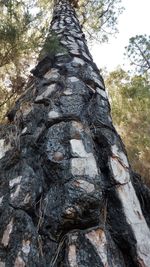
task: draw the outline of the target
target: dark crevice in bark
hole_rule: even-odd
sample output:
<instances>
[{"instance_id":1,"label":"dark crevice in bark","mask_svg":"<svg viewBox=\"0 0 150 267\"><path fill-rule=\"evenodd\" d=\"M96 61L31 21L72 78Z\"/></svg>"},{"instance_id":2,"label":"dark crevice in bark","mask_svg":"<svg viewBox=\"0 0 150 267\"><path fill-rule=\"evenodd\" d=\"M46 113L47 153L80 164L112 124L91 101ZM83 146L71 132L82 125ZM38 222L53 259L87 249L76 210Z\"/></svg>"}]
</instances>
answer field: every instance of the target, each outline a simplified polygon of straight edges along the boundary
<instances>
[{"instance_id":1,"label":"dark crevice in bark","mask_svg":"<svg viewBox=\"0 0 150 267\"><path fill-rule=\"evenodd\" d=\"M134 186L136 193L141 205L142 211L146 220L147 223L150 228L150 214L149 210L150 196L150 190L143 182L140 175L134 172L132 172L132 182Z\"/></svg>"},{"instance_id":2,"label":"dark crevice in bark","mask_svg":"<svg viewBox=\"0 0 150 267\"><path fill-rule=\"evenodd\" d=\"M123 255L125 263L127 267L130 266L137 267L137 265L134 260L134 258L136 254L136 241L128 223L127 222L125 217L123 213L122 206L120 201L118 198L115 188L115 186L113 186L107 190L107 196L108 200L107 209L107 226L115 243L116 243Z\"/></svg>"},{"instance_id":3,"label":"dark crevice in bark","mask_svg":"<svg viewBox=\"0 0 150 267\"><path fill-rule=\"evenodd\" d=\"M128 184L123 182L123 184L114 182L113 176L112 176L108 162L109 162L109 158L112 154L110 146L106 137L99 132L99 134L94 136L96 154L98 158L97 161L101 171L103 175L104 189L104 196L107 201L107 209L106 224L108 228L112 238L122 253L124 260L126 266L129 267L133 266L134 267L138 267L139 263L137 262L135 254L136 254L136 240L134 240L134 236L129 226L123 213L121 202L118 198L116 191L116 187L122 185ZM133 259L135 255L135 260Z\"/></svg>"}]
</instances>

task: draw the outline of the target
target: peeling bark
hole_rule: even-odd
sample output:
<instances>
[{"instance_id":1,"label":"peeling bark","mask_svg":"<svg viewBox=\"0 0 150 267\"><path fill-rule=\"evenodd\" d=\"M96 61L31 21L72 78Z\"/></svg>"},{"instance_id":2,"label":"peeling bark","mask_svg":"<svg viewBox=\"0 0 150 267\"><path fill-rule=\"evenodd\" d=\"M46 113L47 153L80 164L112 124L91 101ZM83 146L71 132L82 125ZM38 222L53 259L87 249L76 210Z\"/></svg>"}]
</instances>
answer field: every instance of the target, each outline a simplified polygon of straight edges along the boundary
<instances>
[{"instance_id":1,"label":"peeling bark","mask_svg":"<svg viewBox=\"0 0 150 267\"><path fill-rule=\"evenodd\" d=\"M142 183L132 171L123 144L112 123L109 104L103 80L90 54L83 34L74 10L69 1L65 0L57 1L55 3L51 28L58 37L62 50L51 57L50 52L41 60L33 71L34 78L26 92L16 103L15 107L9 112L8 117L11 122L9 126L1 126L0 137L1 156L0 165L1 184L0 191L0 267L52 267L56 266L75 267L138 267L150 267L150 241L148 204L150 199L150 191Z\"/></svg>"}]
</instances>

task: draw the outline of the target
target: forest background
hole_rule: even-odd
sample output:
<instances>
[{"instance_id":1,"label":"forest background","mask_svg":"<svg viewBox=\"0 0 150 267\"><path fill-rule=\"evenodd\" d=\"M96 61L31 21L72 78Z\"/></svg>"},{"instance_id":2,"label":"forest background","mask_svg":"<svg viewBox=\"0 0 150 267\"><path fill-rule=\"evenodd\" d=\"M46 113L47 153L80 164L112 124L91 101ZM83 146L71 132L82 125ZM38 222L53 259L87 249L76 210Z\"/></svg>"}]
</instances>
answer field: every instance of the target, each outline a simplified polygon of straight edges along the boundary
<instances>
[{"instance_id":1,"label":"forest background","mask_svg":"<svg viewBox=\"0 0 150 267\"><path fill-rule=\"evenodd\" d=\"M138 32L139 34L131 36L122 55L124 59L125 66L121 65L109 71L109 62L114 61L114 56L110 57L107 53L103 56L106 58L106 66L100 69L105 81L111 105L113 121L125 144L132 167L136 172L140 173L146 183L150 186L150 103L150 35ZM59 50L59 43L55 35L49 35L49 26L51 18L53 2L49 0L25 0L20 1L14 0L4 0L0 2L0 119L1 123L7 123L7 113L21 94L25 92L33 78L30 71L36 64L39 59L43 57L45 51L51 51L52 54ZM118 18L122 16L125 8L124 1L116 0L92 0L86 1L80 0L78 3L78 13L81 24L85 33L94 58L97 53L102 54L99 52L105 43L109 42L111 48L112 36L118 37ZM139 18L142 24L142 17Z\"/></svg>"}]
</instances>

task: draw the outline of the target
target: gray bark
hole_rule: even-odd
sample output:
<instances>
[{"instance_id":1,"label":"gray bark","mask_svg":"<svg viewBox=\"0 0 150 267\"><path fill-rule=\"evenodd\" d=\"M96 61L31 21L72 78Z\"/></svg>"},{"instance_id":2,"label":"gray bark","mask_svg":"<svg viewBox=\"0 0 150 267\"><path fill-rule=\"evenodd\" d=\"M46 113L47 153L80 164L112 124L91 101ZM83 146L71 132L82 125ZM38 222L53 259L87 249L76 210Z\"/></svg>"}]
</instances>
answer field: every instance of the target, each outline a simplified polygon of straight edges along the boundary
<instances>
[{"instance_id":1,"label":"gray bark","mask_svg":"<svg viewBox=\"0 0 150 267\"><path fill-rule=\"evenodd\" d=\"M124 146L112 123L109 104L103 80L91 56L74 10L68 0L55 1L53 18L51 28L59 39L61 51L52 55L50 50L33 71L34 77L26 92L16 103L14 108L9 112L8 117L11 123L5 126L1 126L0 139L0 176L0 267L63 267L137 267L150 267L150 235L149 228L150 222L149 209L150 191L132 171L128 160Z\"/></svg>"}]
</instances>

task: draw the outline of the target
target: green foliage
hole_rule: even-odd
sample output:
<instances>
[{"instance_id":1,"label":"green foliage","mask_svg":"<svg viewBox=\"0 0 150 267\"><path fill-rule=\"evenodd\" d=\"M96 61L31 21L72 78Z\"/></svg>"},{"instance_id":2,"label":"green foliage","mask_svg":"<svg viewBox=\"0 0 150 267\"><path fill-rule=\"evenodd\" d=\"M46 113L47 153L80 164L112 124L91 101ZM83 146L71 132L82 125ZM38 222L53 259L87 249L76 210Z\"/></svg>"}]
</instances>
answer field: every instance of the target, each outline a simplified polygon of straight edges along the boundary
<instances>
[{"instance_id":1,"label":"green foliage","mask_svg":"<svg viewBox=\"0 0 150 267\"><path fill-rule=\"evenodd\" d=\"M79 7L78 12L81 24L83 27L88 39L91 40L89 41L94 40L102 42L107 41L109 37L109 35L114 34L117 32L117 26L116 28L118 17L122 12L123 11L123 7L121 5L121 0L88 0L90 1L79 0Z\"/></svg>"},{"instance_id":2,"label":"green foliage","mask_svg":"<svg viewBox=\"0 0 150 267\"><path fill-rule=\"evenodd\" d=\"M8 0L6 1L1 1L0 4L0 71L0 106L1 110L0 115L0 121L5 116L6 111L13 103L19 95L23 92L25 88L25 84L29 75L30 64L34 64L35 66L37 56L42 47L47 34L48 25L47 20L47 16L50 20L50 12L46 12L45 5L42 1L30 1L28 0L24 1ZM50 0L47 4L48 11L50 9Z\"/></svg>"},{"instance_id":3,"label":"green foliage","mask_svg":"<svg viewBox=\"0 0 150 267\"><path fill-rule=\"evenodd\" d=\"M136 69L140 74L150 71L150 36L144 35L136 35L136 36L129 39L129 44L126 48L126 53L129 58L131 62L131 65L134 65Z\"/></svg>"},{"instance_id":4,"label":"green foliage","mask_svg":"<svg viewBox=\"0 0 150 267\"><path fill-rule=\"evenodd\" d=\"M111 101L113 120L118 131L121 135L125 143L131 164L135 170L145 177L145 181L150 185L150 168L149 164L150 158L150 127L150 81L148 75L137 75L131 76L122 69L117 70L112 72L107 76L106 83L109 90L110 97Z\"/></svg>"},{"instance_id":5,"label":"green foliage","mask_svg":"<svg viewBox=\"0 0 150 267\"><path fill-rule=\"evenodd\" d=\"M45 41L44 42L42 49L40 53L40 55L39 59L43 58L43 56L50 54L52 56L60 52L66 52L67 54L67 51L61 44L57 36L54 31L53 33L52 30L48 35Z\"/></svg>"}]
</instances>

